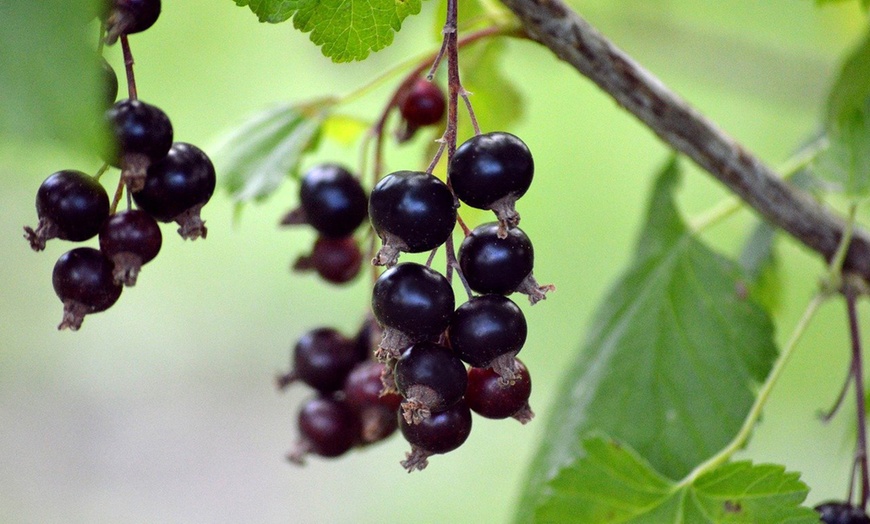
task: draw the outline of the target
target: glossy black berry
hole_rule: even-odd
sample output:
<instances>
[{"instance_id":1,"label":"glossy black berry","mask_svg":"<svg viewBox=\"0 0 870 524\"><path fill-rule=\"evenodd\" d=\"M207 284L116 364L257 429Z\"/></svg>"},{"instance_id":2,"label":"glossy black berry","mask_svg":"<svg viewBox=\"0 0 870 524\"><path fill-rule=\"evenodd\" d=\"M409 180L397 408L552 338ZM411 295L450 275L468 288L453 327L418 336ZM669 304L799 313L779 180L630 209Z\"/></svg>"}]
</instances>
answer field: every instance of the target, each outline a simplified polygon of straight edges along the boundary
<instances>
[{"instance_id":1,"label":"glossy black berry","mask_svg":"<svg viewBox=\"0 0 870 524\"><path fill-rule=\"evenodd\" d=\"M159 221L166 222L176 221L180 226L179 232L184 239L206 238L207 230L200 216L200 210L210 199L215 189L216 179L214 167L208 156L200 149L192 144L177 142L172 145L166 157L149 167L144 186L141 191L133 193L133 198L139 208L150 214Z\"/></svg>"},{"instance_id":2,"label":"glossy black berry","mask_svg":"<svg viewBox=\"0 0 870 524\"><path fill-rule=\"evenodd\" d=\"M477 227L464 239L459 249L459 261L461 270L472 290L481 293L509 294L515 291L522 281L532 272L534 261L534 252L530 240L520 228L511 229L505 238L498 238L498 223L488 223Z\"/></svg>"},{"instance_id":3,"label":"glossy black berry","mask_svg":"<svg viewBox=\"0 0 870 524\"><path fill-rule=\"evenodd\" d=\"M450 345L461 359L474 367L486 368L491 367L506 381L513 381L516 376L516 364L514 358L525 342L527 334L527 325L523 314L519 307L509 299L501 295L490 294L473 298L456 309L451 319L447 334Z\"/></svg>"},{"instance_id":4,"label":"glossy black berry","mask_svg":"<svg viewBox=\"0 0 870 524\"><path fill-rule=\"evenodd\" d=\"M402 398L398 393L392 392L383 393L381 377L385 370L385 364L374 361L359 362L348 375L342 390L346 402L359 416L362 426L362 439L365 444L376 442L386 438L398 429L398 424L396 413L399 408Z\"/></svg>"},{"instance_id":5,"label":"glossy black berry","mask_svg":"<svg viewBox=\"0 0 870 524\"><path fill-rule=\"evenodd\" d=\"M173 137L173 130L169 117L157 107L138 100L124 99L115 103L106 113L112 146L105 156L105 160L110 164L123 170L125 179L133 192L138 191L141 187L147 170L150 165L164 158L172 145Z\"/></svg>"},{"instance_id":6,"label":"glossy black berry","mask_svg":"<svg viewBox=\"0 0 870 524\"><path fill-rule=\"evenodd\" d=\"M409 252L414 253L427 251L442 245L452 233L456 220L456 212L453 195L448 187L440 180L432 175L422 172L400 171L384 176L373 189L369 201L369 214L372 225L384 244L374 261L376 265L392 265L396 263L399 252Z\"/></svg>"},{"instance_id":7,"label":"glossy black berry","mask_svg":"<svg viewBox=\"0 0 870 524\"><path fill-rule=\"evenodd\" d=\"M360 360L355 341L347 338L333 328L321 327L307 332L298 340L293 350L292 361L292 371L278 378L278 387L284 388L294 381L301 380L313 388L323 392L331 392L341 389L348 374Z\"/></svg>"},{"instance_id":8,"label":"glossy black berry","mask_svg":"<svg viewBox=\"0 0 870 524\"><path fill-rule=\"evenodd\" d=\"M367 211L367 197L358 179L342 166L334 164L323 164L314 167L307 172L302 179L299 192L300 208L292 211L282 219L282 224L287 225L306 223L315 228L322 236L336 238L349 236L364 221Z\"/></svg>"},{"instance_id":9,"label":"glossy black berry","mask_svg":"<svg viewBox=\"0 0 870 524\"><path fill-rule=\"evenodd\" d=\"M830 501L815 506L815 510L820 514L821 522L828 524L870 524L870 519L864 511L846 502Z\"/></svg>"},{"instance_id":10,"label":"glossy black berry","mask_svg":"<svg viewBox=\"0 0 870 524\"><path fill-rule=\"evenodd\" d=\"M112 44L122 35L128 35L144 31L150 28L159 17L161 10L161 0L110 0L111 7L106 22L106 42Z\"/></svg>"},{"instance_id":11,"label":"glossy black berry","mask_svg":"<svg viewBox=\"0 0 870 524\"><path fill-rule=\"evenodd\" d=\"M373 287L372 308L374 316L385 329L385 336L379 348L396 359L412 342L435 339L446 329L455 305L453 290L446 278L431 268L415 263L403 263L385 271L378 279Z\"/></svg>"},{"instance_id":12,"label":"glossy black berry","mask_svg":"<svg viewBox=\"0 0 870 524\"><path fill-rule=\"evenodd\" d=\"M471 410L487 418L496 419L502 419L512 417L524 424L531 420L534 415L528 403L531 392L531 380L527 367L517 358L516 363L516 376L513 382L506 384L496 372L488 368L479 368L471 367L468 371L468 385L465 395L465 399Z\"/></svg>"},{"instance_id":13,"label":"glossy black berry","mask_svg":"<svg viewBox=\"0 0 870 524\"><path fill-rule=\"evenodd\" d=\"M113 275L113 264L98 250L86 246L72 250L62 255L55 264L52 279L54 290L64 305L63 319L58 329L68 328L74 331L80 328L85 315L106 310L116 302L122 292L122 286L115 283Z\"/></svg>"},{"instance_id":14,"label":"glossy black berry","mask_svg":"<svg viewBox=\"0 0 870 524\"><path fill-rule=\"evenodd\" d=\"M394 372L395 382L399 392L405 399L402 403L403 416L408 423L417 424L434 412L443 411L459 401L465 393L467 382L467 374L464 364L452 351L445 347L429 342L420 342L413 345L404 352L396 364Z\"/></svg>"},{"instance_id":15,"label":"glossy black berry","mask_svg":"<svg viewBox=\"0 0 870 524\"><path fill-rule=\"evenodd\" d=\"M463 399L446 410L433 414L418 424L410 424L406 422L403 416L399 414L399 427L406 440L411 444L412 450L401 463L404 468L410 472L424 469L428 464L428 456L446 453L459 448L466 440L470 433L472 425L472 418L470 410Z\"/></svg>"},{"instance_id":16,"label":"glossy black berry","mask_svg":"<svg viewBox=\"0 0 870 524\"><path fill-rule=\"evenodd\" d=\"M36 229L25 227L25 237L30 241L32 249L39 251L45 248L45 242L53 237L73 241L83 241L96 236L109 213L109 201L107 193L98 181L82 172L71 170L65 170L54 173L45 180L38 189L36 199L36 208L39 221Z\"/></svg>"},{"instance_id":17,"label":"glossy black berry","mask_svg":"<svg viewBox=\"0 0 870 524\"><path fill-rule=\"evenodd\" d=\"M454 191L460 200L472 207L483 209L492 209L506 228L515 227L519 221L519 217L514 208L514 202L526 193L531 184L534 172L534 165L531 153L525 143L512 134L501 132L493 132L475 136L463 143L452 158L448 168L449 177Z\"/></svg>"},{"instance_id":18,"label":"glossy black berry","mask_svg":"<svg viewBox=\"0 0 870 524\"><path fill-rule=\"evenodd\" d=\"M354 237L335 238L321 237L316 240L311 254L298 258L292 267L294 271L306 271L315 270L325 281L335 284L346 284L355 278L359 273L362 263L362 253Z\"/></svg>"},{"instance_id":19,"label":"glossy black berry","mask_svg":"<svg viewBox=\"0 0 870 524\"><path fill-rule=\"evenodd\" d=\"M360 422L353 410L343 401L327 396L317 396L304 404L298 416L299 439L287 457L290 462L303 465L305 456L310 453L325 457L337 457L348 451L360 440Z\"/></svg>"},{"instance_id":20,"label":"glossy black berry","mask_svg":"<svg viewBox=\"0 0 870 524\"><path fill-rule=\"evenodd\" d=\"M135 285L138 274L142 266L155 258L159 252L162 244L162 233L156 221L152 216L141 210L128 210L113 215L104 223L99 236L100 250L114 263L114 277L116 282L131 286Z\"/></svg>"}]
</instances>

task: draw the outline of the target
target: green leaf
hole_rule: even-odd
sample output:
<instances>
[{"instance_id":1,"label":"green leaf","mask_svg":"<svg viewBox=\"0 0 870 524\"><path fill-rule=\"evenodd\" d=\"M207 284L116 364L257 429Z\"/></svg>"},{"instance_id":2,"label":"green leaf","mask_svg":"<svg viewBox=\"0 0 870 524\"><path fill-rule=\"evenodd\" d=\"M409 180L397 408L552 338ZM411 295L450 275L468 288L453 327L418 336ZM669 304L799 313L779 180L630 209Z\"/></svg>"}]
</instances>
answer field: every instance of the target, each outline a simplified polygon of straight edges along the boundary
<instances>
[{"instance_id":1,"label":"green leaf","mask_svg":"<svg viewBox=\"0 0 870 524\"><path fill-rule=\"evenodd\" d=\"M854 198L861 198L870 194L870 97L860 107L843 110L836 121L831 124L828 131L829 147L822 152L816 160L814 167L816 176L826 183L826 187L830 190L841 192Z\"/></svg>"},{"instance_id":2,"label":"green leaf","mask_svg":"<svg viewBox=\"0 0 870 524\"><path fill-rule=\"evenodd\" d=\"M298 178L299 166L305 154L313 150L321 131L321 127L335 103L332 98L303 105L284 105L259 113L228 134L217 148L214 157L223 178L223 183L234 199L239 203L263 199L278 189L288 176Z\"/></svg>"},{"instance_id":3,"label":"green leaf","mask_svg":"<svg viewBox=\"0 0 870 524\"><path fill-rule=\"evenodd\" d=\"M839 75L836 79L828 96L825 120L827 126L830 127L843 119L844 116L858 109L863 108L867 99L870 95L870 30L864 38L849 55L844 62ZM870 0L866 0L870 4Z\"/></svg>"},{"instance_id":4,"label":"green leaf","mask_svg":"<svg viewBox=\"0 0 870 524\"><path fill-rule=\"evenodd\" d=\"M833 3L841 3L849 0L816 0L816 5L821 5ZM861 0L861 4L862 8L866 10L870 9L870 0Z\"/></svg>"},{"instance_id":5,"label":"green leaf","mask_svg":"<svg viewBox=\"0 0 870 524\"><path fill-rule=\"evenodd\" d=\"M739 263L747 279L748 291L755 300L769 311L774 313L779 305L782 285L778 261L775 250L775 241L778 236L778 230L767 222L762 221L757 224L748 237L739 257Z\"/></svg>"},{"instance_id":6,"label":"green leaf","mask_svg":"<svg viewBox=\"0 0 870 524\"><path fill-rule=\"evenodd\" d=\"M636 449L659 473L677 480L725 446L739 430L753 402L757 385L767 376L777 352L773 339L773 325L765 312L740 291L741 276L737 265L707 248L687 229L675 206L672 193L680 177L675 159L665 167L658 179L632 265L603 300L590 329L584 351L567 375L545 433L547 437L534 461L517 521L526 522L530 517L528 511L547 495L546 483L564 466L581 455L580 440L591 431L602 431Z\"/></svg>"},{"instance_id":7,"label":"green leaf","mask_svg":"<svg viewBox=\"0 0 870 524\"><path fill-rule=\"evenodd\" d=\"M524 116L524 102L522 96L512 81L505 77L500 67L506 55L506 42L502 39L488 39L487 41L476 44L464 50L461 60L463 86L470 94L469 98L482 132L509 130ZM460 136L468 137L473 134L469 119L462 117L466 116L464 104L460 103Z\"/></svg>"},{"instance_id":8,"label":"green leaf","mask_svg":"<svg viewBox=\"0 0 870 524\"><path fill-rule=\"evenodd\" d=\"M333 114L326 118L322 126L323 136L343 146L349 146L356 142L371 126L370 122L354 117L346 115Z\"/></svg>"},{"instance_id":9,"label":"green leaf","mask_svg":"<svg viewBox=\"0 0 870 524\"><path fill-rule=\"evenodd\" d=\"M311 41L321 47L322 53L336 62L346 62L365 59L371 52L381 50L392 43L395 32L399 31L403 21L408 15L420 13L422 0L235 0L236 5L249 7L259 18L260 22L279 23L292 18L294 27L304 32L310 32Z\"/></svg>"},{"instance_id":10,"label":"green leaf","mask_svg":"<svg viewBox=\"0 0 870 524\"><path fill-rule=\"evenodd\" d=\"M597 436L586 439L582 445L585 454L563 470L548 484L550 496L535 508L535 522L581 522L585 524L638 523L664 524L737 522L754 524L805 523L819 523L818 514L812 509L800 506L809 490L796 473L788 473L779 465L753 465L748 462L729 463L707 472L689 484L674 483L661 475L630 447L607 438Z\"/></svg>"},{"instance_id":11,"label":"green leaf","mask_svg":"<svg viewBox=\"0 0 870 524\"><path fill-rule=\"evenodd\" d=\"M101 121L105 102L101 102L102 74L99 55L96 51L98 36L98 25L92 22L96 9L95 0L43 0L36 2L20 0L0 0L0 126L0 138L9 137L21 140L59 140L74 149L101 151L97 122Z\"/></svg>"}]
</instances>

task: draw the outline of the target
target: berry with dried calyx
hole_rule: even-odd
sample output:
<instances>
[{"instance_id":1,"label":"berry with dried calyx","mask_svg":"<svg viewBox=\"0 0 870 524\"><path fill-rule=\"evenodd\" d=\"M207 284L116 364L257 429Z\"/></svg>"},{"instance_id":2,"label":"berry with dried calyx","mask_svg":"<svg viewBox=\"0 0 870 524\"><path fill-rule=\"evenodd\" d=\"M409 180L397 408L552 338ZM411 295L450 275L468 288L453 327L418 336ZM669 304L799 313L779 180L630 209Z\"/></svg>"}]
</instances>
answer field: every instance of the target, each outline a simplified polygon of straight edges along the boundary
<instances>
[{"instance_id":1,"label":"berry with dried calyx","mask_svg":"<svg viewBox=\"0 0 870 524\"><path fill-rule=\"evenodd\" d=\"M343 401L329 396L318 396L308 401L302 408L298 416L299 439L287 456L288 461L302 466L306 455L311 453L325 457L336 457L345 453L358 443L360 438L360 423L358 418L351 408Z\"/></svg>"},{"instance_id":2,"label":"berry with dried calyx","mask_svg":"<svg viewBox=\"0 0 870 524\"><path fill-rule=\"evenodd\" d=\"M161 0L112 0L106 21L106 33L105 41L109 44L113 44L122 35L128 35L144 31L150 28L158 20L161 10Z\"/></svg>"},{"instance_id":3,"label":"berry with dried calyx","mask_svg":"<svg viewBox=\"0 0 870 524\"><path fill-rule=\"evenodd\" d=\"M461 400L446 410L434 414L417 424L408 424L402 415L398 415L400 429L404 437L411 445L411 452L406 454L406 459L400 463L409 473L415 470L423 470L428 464L428 457L437 454L443 454L454 450L461 446L467 439L472 427L472 419L471 412L464 400Z\"/></svg>"},{"instance_id":4,"label":"berry with dried calyx","mask_svg":"<svg viewBox=\"0 0 870 524\"><path fill-rule=\"evenodd\" d=\"M418 424L432 413L445 410L460 400L466 392L467 373L463 363L450 349L430 342L419 342L404 351L395 366L394 372L396 387L403 397L402 410L405 421L410 424Z\"/></svg>"},{"instance_id":5,"label":"berry with dried calyx","mask_svg":"<svg viewBox=\"0 0 870 524\"><path fill-rule=\"evenodd\" d=\"M63 170L50 175L39 187L36 198L36 208L39 221L36 229L25 227L25 237L30 242L32 249L39 251L44 249L46 240L54 238L73 241L84 241L97 235L103 223L109 215L109 199L106 191L97 180L79 171L73 170Z\"/></svg>"},{"instance_id":6,"label":"berry with dried calyx","mask_svg":"<svg viewBox=\"0 0 870 524\"><path fill-rule=\"evenodd\" d=\"M471 367L468 371L468 384L465 394L465 398L471 410L487 418L500 419L511 417L526 425L534 416L528 402L531 392L531 379L527 368L520 360L516 358L516 377L512 383L505 384L497 373L491 369Z\"/></svg>"},{"instance_id":7,"label":"berry with dried calyx","mask_svg":"<svg viewBox=\"0 0 870 524\"><path fill-rule=\"evenodd\" d=\"M298 340L293 350L291 371L278 377L277 382L279 389L283 389L293 382L299 380L322 392L331 392L341 389L348 374L361 359L354 341L346 337L333 328L321 327L307 332Z\"/></svg>"},{"instance_id":8,"label":"berry with dried calyx","mask_svg":"<svg viewBox=\"0 0 870 524\"><path fill-rule=\"evenodd\" d=\"M362 263L362 253L354 237L333 238L325 237L319 237L315 243L311 254L299 257L292 266L292 270L301 272L315 270L325 281L335 284L344 284L353 280L359 273Z\"/></svg>"},{"instance_id":9,"label":"berry with dried calyx","mask_svg":"<svg viewBox=\"0 0 870 524\"><path fill-rule=\"evenodd\" d=\"M163 159L168 153L173 143L173 130L171 122L167 115L159 108L136 99L124 99L116 102L106 113L111 141L111 150L104 155L106 162L122 169L122 175L129 189L134 193L142 189L149 166Z\"/></svg>"},{"instance_id":10,"label":"berry with dried calyx","mask_svg":"<svg viewBox=\"0 0 870 524\"><path fill-rule=\"evenodd\" d=\"M347 377L342 391L349 406L358 413L362 426L362 440L365 445L385 439L398 429L398 422L396 413L403 398L396 392L383 392L381 377L386 368L384 363L373 361L365 361L357 364Z\"/></svg>"},{"instance_id":11,"label":"berry with dried calyx","mask_svg":"<svg viewBox=\"0 0 870 524\"><path fill-rule=\"evenodd\" d=\"M113 273L113 264L98 250L86 246L72 250L62 255L55 264L52 279L54 289L64 306L63 319L57 329L69 329L74 331L79 330L85 315L106 310L116 302L122 291L122 286L115 283Z\"/></svg>"},{"instance_id":12,"label":"berry with dried calyx","mask_svg":"<svg viewBox=\"0 0 870 524\"><path fill-rule=\"evenodd\" d=\"M334 238L346 237L352 234L365 219L367 211L367 197L358 179L342 166L335 164L321 164L310 169L302 178L299 193L300 207L289 212L281 221L282 225L308 224L315 228L322 236Z\"/></svg>"},{"instance_id":13,"label":"berry with dried calyx","mask_svg":"<svg viewBox=\"0 0 870 524\"><path fill-rule=\"evenodd\" d=\"M114 278L116 282L131 286L135 285L141 266L153 260L159 252L162 244L162 234L158 224L152 216L141 210L128 210L113 215L104 223L99 235L100 249L114 264Z\"/></svg>"}]
</instances>

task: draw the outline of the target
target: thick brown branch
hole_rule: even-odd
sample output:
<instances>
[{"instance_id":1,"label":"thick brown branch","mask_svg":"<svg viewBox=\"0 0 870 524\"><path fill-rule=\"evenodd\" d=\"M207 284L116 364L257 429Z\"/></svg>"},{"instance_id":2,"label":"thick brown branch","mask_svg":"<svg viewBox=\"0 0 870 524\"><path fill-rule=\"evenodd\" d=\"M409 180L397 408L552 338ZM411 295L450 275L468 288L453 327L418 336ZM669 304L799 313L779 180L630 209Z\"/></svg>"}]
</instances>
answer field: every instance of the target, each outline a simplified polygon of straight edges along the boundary
<instances>
[{"instance_id":1,"label":"thick brown branch","mask_svg":"<svg viewBox=\"0 0 870 524\"><path fill-rule=\"evenodd\" d=\"M643 122L670 146L686 155L714 176L770 222L784 230L829 260L833 257L845 227L843 220L827 211L808 195L787 184L757 158L696 111L655 77L614 45L560 0L502 0L520 19L528 35L545 46L592 81ZM844 269L859 274L866 280L870 280L870 238L865 231L856 230L844 263Z\"/></svg>"}]
</instances>

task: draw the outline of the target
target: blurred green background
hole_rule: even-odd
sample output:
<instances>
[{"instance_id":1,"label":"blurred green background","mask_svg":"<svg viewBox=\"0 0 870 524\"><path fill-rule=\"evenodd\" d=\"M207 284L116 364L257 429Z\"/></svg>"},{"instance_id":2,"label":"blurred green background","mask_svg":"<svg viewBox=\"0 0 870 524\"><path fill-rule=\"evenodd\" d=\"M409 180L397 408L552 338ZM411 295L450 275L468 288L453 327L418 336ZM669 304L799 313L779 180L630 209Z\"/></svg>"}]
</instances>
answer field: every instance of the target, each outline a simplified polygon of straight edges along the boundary
<instances>
[{"instance_id":1,"label":"blurred green background","mask_svg":"<svg viewBox=\"0 0 870 524\"><path fill-rule=\"evenodd\" d=\"M304 330L329 323L349 333L357 328L369 297L364 278L348 288L331 288L306 275L289 275L288 264L312 245L308 231L279 231L276 220L296 202L292 182L263 204L247 207L236 225L227 193L219 191L203 213L209 224L209 239L186 244L166 225L163 251L110 311L88 317L79 333L56 331L62 309L50 285L53 262L71 245L54 240L43 253L33 253L22 238L22 225L35 225L34 195L41 180L58 169L75 168L94 173L100 161L84 152L72 153L54 144L0 136L0 176L6 185L0 196L0 459L0 522L357 522L504 522L510 518L526 467L543 435L543 422L564 369L577 354L591 311L629 258L653 173L668 155L656 138L593 86L537 45L510 41L504 70L525 96L525 118L513 131L529 144L537 164L535 184L519 205L525 230L535 241L538 280L555 283L559 290L533 309L523 302L531 332L522 356L533 373L532 405L540 418L527 425L476 418L471 438L458 452L434 458L426 471L408 475L398 464L408 446L399 437L337 460L313 459L302 469L282 460L295 437L296 408L309 394L299 385L283 396L273 391L273 375L285 369L291 345ZM606 34L764 160L776 167L813 131L839 58L858 40L867 24L854 2L818 9L808 0L577 0L574 5ZM423 13L406 21L393 46L360 64L334 65L288 24L270 27L228 0L165 1L162 17L150 31L131 37L140 97L163 108L172 119L176 138L210 148L220 134L253 112L277 103L348 92L404 58L431 48L434 2L425 3ZM846 495L850 451L851 405L828 427L816 421L816 413L833 401L846 371L848 346L843 305L835 301L824 308L789 366L744 457L799 470L812 489L808 502ZM779 340L784 341L816 285L820 262L791 241L778 244L785 289L776 319ZM726 194L692 167L679 196L687 217L702 211ZM745 211L704 236L721 251L735 255L753 216ZM388 86L347 109L357 116L373 118L389 94ZM356 164L357 148L332 148L330 158ZM106 55L120 72L120 50L112 47ZM388 169L404 168L399 157L388 157Z\"/></svg>"}]
</instances>

